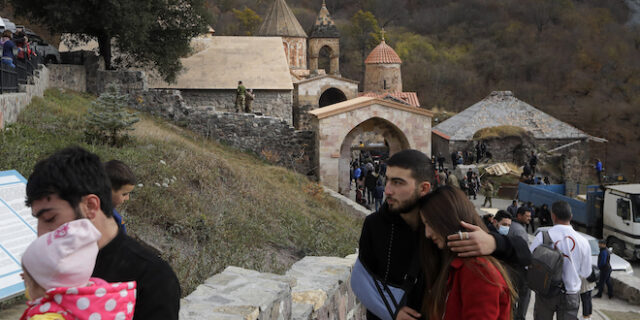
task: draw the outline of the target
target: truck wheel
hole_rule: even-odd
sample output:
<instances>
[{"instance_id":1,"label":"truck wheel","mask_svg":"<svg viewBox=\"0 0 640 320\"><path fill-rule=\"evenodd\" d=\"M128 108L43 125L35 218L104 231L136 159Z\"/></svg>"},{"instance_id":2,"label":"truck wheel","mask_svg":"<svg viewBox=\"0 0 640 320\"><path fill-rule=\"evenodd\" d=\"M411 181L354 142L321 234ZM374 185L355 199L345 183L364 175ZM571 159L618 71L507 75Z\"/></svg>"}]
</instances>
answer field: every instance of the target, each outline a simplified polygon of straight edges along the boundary
<instances>
[{"instance_id":1,"label":"truck wheel","mask_svg":"<svg viewBox=\"0 0 640 320\"><path fill-rule=\"evenodd\" d=\"M618 239L614 237L610 237L607 241L607 246L612 248L614 253L622 257L625 257L625 243Z\"/></svg>"},{"instance_id":2,"label":"truck wheel","mask_svg":"<svg viewBox=\"0 0 640 320\"><path fill-rule=\"evenodd\" d=\"M58 63L56 58L53 56L47 56L45 59L45 64L52 64L50 63L56 64Z\"/></svg>"}]
</instances>

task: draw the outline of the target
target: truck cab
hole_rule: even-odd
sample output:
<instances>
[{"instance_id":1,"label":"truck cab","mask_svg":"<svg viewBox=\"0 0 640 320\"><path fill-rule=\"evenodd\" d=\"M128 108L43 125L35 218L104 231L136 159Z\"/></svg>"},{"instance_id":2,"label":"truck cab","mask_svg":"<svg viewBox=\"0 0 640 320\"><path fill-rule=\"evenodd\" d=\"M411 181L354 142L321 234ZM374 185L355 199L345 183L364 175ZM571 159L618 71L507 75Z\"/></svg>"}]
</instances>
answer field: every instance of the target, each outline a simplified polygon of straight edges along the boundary
<instances>
[{"instance_id":1,"label":"truck cab","mask_svg":"<svg viewBox=\"0 0 640 320\"><path fill-rule=\"evenodd\" d=\"M624 185L613 185L607 186L604 193L603 214L603 236L607 241L607 246L612 248L616 254L633 259L640 259L640 184L626 184Z\"/></svg>"}]
</instances>

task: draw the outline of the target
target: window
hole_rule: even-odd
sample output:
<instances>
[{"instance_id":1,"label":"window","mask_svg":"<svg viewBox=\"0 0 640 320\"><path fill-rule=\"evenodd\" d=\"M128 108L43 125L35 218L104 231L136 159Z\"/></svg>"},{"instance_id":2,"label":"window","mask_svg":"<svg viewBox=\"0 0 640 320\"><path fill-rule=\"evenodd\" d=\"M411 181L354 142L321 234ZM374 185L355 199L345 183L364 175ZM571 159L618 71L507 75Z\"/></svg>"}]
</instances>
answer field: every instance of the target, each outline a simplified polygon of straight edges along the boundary
<instances>
[{"instance_id":1,"label":"window","mask_svg":"<svg viewBox=\"0 0 640 320\"><path fill-rule=\"evenodd\" d=\"M631 219L630 214L630 203L628 200L624 199L618 199L617 202L617 215L621 217L624 220L629 220Z\"/></svg>"},{"instance_id":2,"label":"window","mask_svg":"<svg viewBox=\"0 0 640 320\"><path fill-rule=\"evenodd\" d=\"M387 84L386 80L383 80L383 89L387 90L385 89L387 89Z\"/></svg>"},{"instance_id":3,"label":"window","mask_svg":"<svg viewBox=\"0 0 640 320\"><path fill-rule=\"evenodd\" d=\"M633 206L634 222L640 223L640 195L632 195L631 197Z\"/></svg>"}]
</instances>

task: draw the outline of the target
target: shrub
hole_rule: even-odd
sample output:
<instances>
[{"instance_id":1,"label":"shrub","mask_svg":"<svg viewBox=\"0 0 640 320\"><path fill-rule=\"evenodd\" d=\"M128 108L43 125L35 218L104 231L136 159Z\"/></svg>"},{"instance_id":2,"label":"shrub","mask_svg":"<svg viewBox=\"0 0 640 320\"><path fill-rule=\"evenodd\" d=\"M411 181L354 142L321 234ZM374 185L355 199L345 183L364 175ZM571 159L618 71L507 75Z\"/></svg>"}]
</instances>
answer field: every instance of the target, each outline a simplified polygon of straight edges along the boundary
<instances>
[{"instance_id":1,"label":"shrub","mask_svg":"<svg viewBox=\"0 0 640 320\"><path fill-rule=\"evenodd\" d=\"M100 143L104 144L109 143L110 146L119 146L129 137L125 134L121 136L121 132L133 130L133 124L139 121L137 114L131 114L126 109L129 98L127 94L121 94L118 86L112 83L106 86L106 91L100 95L98 99L93 102L87 113L86 120L85 136L90 143Z\"/></svg>"}]
</instances>

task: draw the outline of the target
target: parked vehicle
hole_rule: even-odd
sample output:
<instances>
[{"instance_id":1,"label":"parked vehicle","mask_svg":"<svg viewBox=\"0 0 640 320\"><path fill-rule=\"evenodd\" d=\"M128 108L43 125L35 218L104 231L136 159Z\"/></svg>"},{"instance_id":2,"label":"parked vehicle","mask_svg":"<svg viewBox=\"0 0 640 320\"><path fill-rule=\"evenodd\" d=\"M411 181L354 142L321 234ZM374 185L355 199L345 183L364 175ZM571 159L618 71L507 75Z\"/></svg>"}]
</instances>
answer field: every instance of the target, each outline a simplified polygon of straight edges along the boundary
<instances>
[{"instance_id":1,"label":"parked vehicle","mask_svg":"<svg viewBox=\"0 0 640 320\"><path fill-rule=\"evenodd\" d=\"M42 57L45 64L49 64L52 63L57 64L61 62L60 54L57 48L49 44L39 36L30 30L26 28L25 32L28 38L32 48L37 54Z\"/></svg>"},{"instance_id":2,"label":"parked vehicle","mask_svg":"<svg viewBox=\"0 0 640 320\"><path fill-rule=\"evenodd\" d=\"M553 202L561 200L568 202L572 209L573 215L572 224L577 229L598 238L606 239L608 247L612 248L614 253L631 260L640 259L640 184L623 184L604 186L604 191L598 186L587 186L586 198L581 200L568 197L564 195L564 185L528 185L520 183L518 189L518 198L522 201L530 201L539 206L546 203L550 207Z\"/></svg>"},{"instance_id":3,"label":"parked vehicle","mask_svg":"<svg viewBox=\"0 0 640 320\"><path fill-rule=\"evenodd\" d=\"M3 19L0 16L0 33L4 31L6 27L6 26Z\"/></svg>"},{"instance_id":4,"label":"parked vehicle","mask_svg":"<svg viewBox=\"0 0 640 320\"><path fill-rule=\"evenodd\" d=\"M610 262L612 269L614 272L618 271L627 274L633 274L633 269L630 263L626 260L614 253L612 253L610 257ZM598 245L598 239L585 233L577 232L582 236L588 241L591 249L592 263L593 265L597 266L600 249ZM536 230L535 235L541 232L549 229L551 227L541 227ZM613 251L609 247L608 250Z\"/></svg>"},{"instance_id":5,"label":"parked vehicle","mask_svg":"<svg viewBox=\"0 0 640 320\"><path fill-rule=\"evenodd\" d=\"M13 34L16 30L16 25L8 19L6 18L2 18L4 25L6 30L10 30Z\"/></svg>"}]
</instances>

